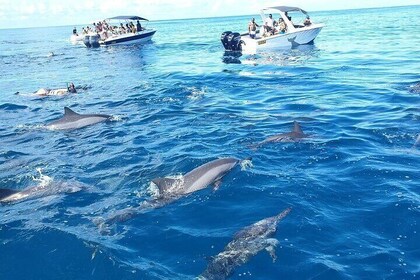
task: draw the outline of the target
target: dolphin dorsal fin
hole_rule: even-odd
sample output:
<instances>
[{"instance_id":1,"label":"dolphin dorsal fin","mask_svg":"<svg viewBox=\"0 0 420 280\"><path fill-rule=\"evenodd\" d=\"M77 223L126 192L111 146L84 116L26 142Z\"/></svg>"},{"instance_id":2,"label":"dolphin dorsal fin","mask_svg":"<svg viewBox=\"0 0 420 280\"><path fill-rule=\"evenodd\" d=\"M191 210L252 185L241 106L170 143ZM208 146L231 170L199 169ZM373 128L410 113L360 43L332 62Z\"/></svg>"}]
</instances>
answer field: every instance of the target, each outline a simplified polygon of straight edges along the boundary
<instances>
[{"instance_id":1,"label":"dolphin dorsal fin","mask_svg":"<svg viewBox=\"0 0 420 280\"><path fill-rule=\"evenodd\" d=\"M159 190L160 194L164 194L168 192L169 189L179 182L179 179L167 178L157 178L152 180L153 183L156 184Z\"/></svg>"},{"instance_id":2,"label":"dolphin dorsal fin","mask_svg":"<svg viewBox=\"0 0 420 280\"><path fill-rule=\"evenodd\" d=\"M19 192L18 190L8 189L0 189L0 200L14 194Z\"/></svg>"},{"instance_id":3,"label":"dolphin dorsal fin","mask_svg":"<svg viewBox=\"0 0 420 280\"><path fill-rule=\"evenodd\" d=\"M69 108L68 107L64 107L64 115L70 116L71 115L80 115Z\"/></svg>"},{"instance_id":4,"label":"dolphin dorsal fin","mask_svg":"<svg viewBox=\"0 0 420 280\"><path fill-rule=\"evenodd\" d=\"M293 132L300 134L303 134L303 132L300 125L297 121L294 121L294 125Z\"/></svg>"}]
</instances>

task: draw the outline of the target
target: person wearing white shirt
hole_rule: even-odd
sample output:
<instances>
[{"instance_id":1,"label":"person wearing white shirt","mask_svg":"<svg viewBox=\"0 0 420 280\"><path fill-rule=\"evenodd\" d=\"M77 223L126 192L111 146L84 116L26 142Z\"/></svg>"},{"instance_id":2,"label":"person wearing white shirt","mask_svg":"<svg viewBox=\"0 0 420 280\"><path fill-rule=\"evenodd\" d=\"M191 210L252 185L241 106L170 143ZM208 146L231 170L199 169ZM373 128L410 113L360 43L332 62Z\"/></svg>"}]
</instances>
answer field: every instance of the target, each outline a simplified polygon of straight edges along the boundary
<instances>
[{"instance_id":1,"label":"person wearing white shirt","mask_svg":"<svg viewBox=\"0 0 420 280\"><path fill-rule=\"evenodd\" d=\"M275 22L272 17L272 14L269 14L269 17L265 19L265 23L264 27L267 33L271 35L273 35L274 31L274 26Z\"/></svg>"}]
</instances>

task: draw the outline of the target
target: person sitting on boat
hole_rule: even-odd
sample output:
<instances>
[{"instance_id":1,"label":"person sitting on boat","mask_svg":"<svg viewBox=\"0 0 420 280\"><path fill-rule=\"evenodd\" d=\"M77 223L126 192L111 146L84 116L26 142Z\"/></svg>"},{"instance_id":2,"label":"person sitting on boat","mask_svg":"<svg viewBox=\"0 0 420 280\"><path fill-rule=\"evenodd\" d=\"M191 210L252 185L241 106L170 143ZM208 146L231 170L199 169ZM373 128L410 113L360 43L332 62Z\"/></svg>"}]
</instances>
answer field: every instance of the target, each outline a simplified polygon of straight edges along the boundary
<instances>
[{"instance_id":1,"label":"person sitting on boat","mask_svg":"<svg viewBox=\"0 0 420 280\"><path fill-rule=\"evenodd\" d=\"M255 38L256 34L257 27L259 27L259 25L255 22L255 18L252 18L251 22L249 23L248 28L249 36L253 39Z\"/></svg>"},{"instance_id":2,"label":"person sitting on boat","mask_svg":"<svg viewBox=\"0 0 420 280\"><path fill-rule=\"evenodd\" d=\"M304 26L310 26L312 23L309 16L307 16L304 22Z\"/></svg>"},{"instance_id":3,"label":"person sitting on boat","mask_svg":"<svg viewBox=\"0 0 420 280\"><path fill-rule=\"evenodd\" d=\"M122 34L126 33L125 27L124 27L123 23L120 23L120 27L119 30L120 34Z\"/></svg>"},{"instance_id":4,"label":"person sitting on boat","mask_svg":"<svg viewBox=\"0 0 420 280\"><path fill-rule=\"evenodd\" d=\"M126 23L125 28L127 33L131 33L131 28L128 23Z\"/></svg>"},{"instance_id":5,"label":"person sitting on boat","mask_svg":"<svg viewBox=\"0 0 420 280\"><path fill-rule=\"evenodd\" d=\"M133 33L136 33L136 27L133 22L130 22L130 26Z\"/></svg>"},{"instance_id":6,"label":"person sitting on boat","mask_svg":"<svg viewBox=\"0 0 420 280\"><path fill-rule=\"evenodd\" d=\"M274 33L274 26L275 22L272 18L272 14L269 14L269 17L265 19L265 23L264 27L266 31L266 34L273 35Z\"/></svg>"},{"instance_id":7,"label":"person sitting on boat","mask_svg":"<svg viewBox=\"0 0 420 280\"><path fill-rule=\"evenodd\" d=\"M136 25L137 32L138 32L142 31L142 27L138 19Z\"/></svg>"},{"instance_id":8,"label":"person sitting on boat","mask_svg":"<svg viewBox=\"0 0 420 280\"><path fill-rule=\"evenodd\" d=\"M280 17L277 24L278 28L278 32L282 34L286 32L287 31L287 27L283 19L283 18Z\"/></svg>"}]
</instances>

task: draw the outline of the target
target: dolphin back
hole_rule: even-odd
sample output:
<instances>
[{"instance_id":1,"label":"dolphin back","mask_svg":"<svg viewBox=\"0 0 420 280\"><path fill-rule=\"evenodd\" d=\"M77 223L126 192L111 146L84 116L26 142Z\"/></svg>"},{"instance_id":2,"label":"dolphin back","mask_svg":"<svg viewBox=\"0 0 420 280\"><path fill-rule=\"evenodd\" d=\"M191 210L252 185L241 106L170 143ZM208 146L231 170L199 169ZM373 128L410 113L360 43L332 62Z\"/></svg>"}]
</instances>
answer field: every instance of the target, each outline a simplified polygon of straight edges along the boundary
<instances>
[{"instance_id":1,"label":"dolphin back","mask_svg":"<svg viewBox=\"0 0 420 280\"><path fill-rule=\"evenodd\" d=\"M64 130L67 129L75 129L83 127L101 122L111 118L111 115L99 114L79 114L67 107L64 107L64 113L63 117L55 121L52 122L47 126L51 128Z\"/></svg>"},{"instance_id":2,"label":"dolphin back","mask_svg":"<svg viewBox=\"0 0 420 280\"><path fill-rule=\"evenodd\" d=\"M238 159L232 158L221 158L206 163L196 168L184 175L184 193L189 193L206 188L209 185L218 181L237 164L240 162Z\"/></svg>"},{"instance_id":3,"label":"dolphin back","mask_svg":"<svg viewBox=\"0 0 420 280\"><path fill-rule=\"evenodd\" d=\"M77 113L69 108L68 107L64 107L64 114L63 118L72 119L79 119L93 117L98 117L105 118L107 119L112 117L110 115L102 114L81 114Z\"/></svg>"},{"instance_id":4,"label":"dolphin back","mask_svg":"<svg viewBox=\"0 0 420 280\"><path fill-rule=\"evenodd\" d=\"M0 201L14 194L19 192L18 190L8 189L0 189Z\"/></svg>"}]
</instances>

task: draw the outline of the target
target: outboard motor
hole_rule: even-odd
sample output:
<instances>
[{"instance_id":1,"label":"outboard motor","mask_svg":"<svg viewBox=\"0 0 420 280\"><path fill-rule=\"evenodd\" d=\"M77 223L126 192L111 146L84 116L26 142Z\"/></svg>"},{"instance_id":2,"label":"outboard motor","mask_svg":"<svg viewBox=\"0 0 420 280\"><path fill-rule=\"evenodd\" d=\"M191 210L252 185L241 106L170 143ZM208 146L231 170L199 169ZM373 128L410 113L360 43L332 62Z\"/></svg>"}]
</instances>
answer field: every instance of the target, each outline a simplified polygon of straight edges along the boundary
<instances>
[{"instance_id":1,"label":"outboard motor","mask_svg":"<svg viewBox=\"0 0 420 280\"><path fill-rule=\"evenodd\" d=\"M240 33L235 32L228 35L227 38L228 44L227 42L228 48L228 50L235 51L241 51L242 49L241 43L242 45L241 37Z\"/></svg>"},{"instance_id":2,"label":"outboard motor","mask_svg":"<svg viewBox=\"0 0 420 280\"><path fill-rule=\"evenodd\" d=\"M100 45L99 43L100 37L97 33L96 35L91 35L89 40L91 47L99 47Z\"/></svg>"},{"instance_id":3,"label":"outboard motor","mask_svg":"<svg viewBox=\"0 0 420 280\"><path fill-rule=\"evenodd\" d=\"M227 40L228 35L232 33L231 31L226 31L222 33L221 36L221 41L226 51L227 49L228 51L228 38Z\"/></svg>"},{"instance_id":4,"label":"outboard motor","mask_svg":"<svg viewBox=\"0 0 420 280\"><path fill-rule=\"evenodd\" d=\"M91 36L88 35L84 36L83 41L83 43L84 43L86 47L90 48L91 46L90 41L90 37Z\"/></svg>"}]
</instances>

